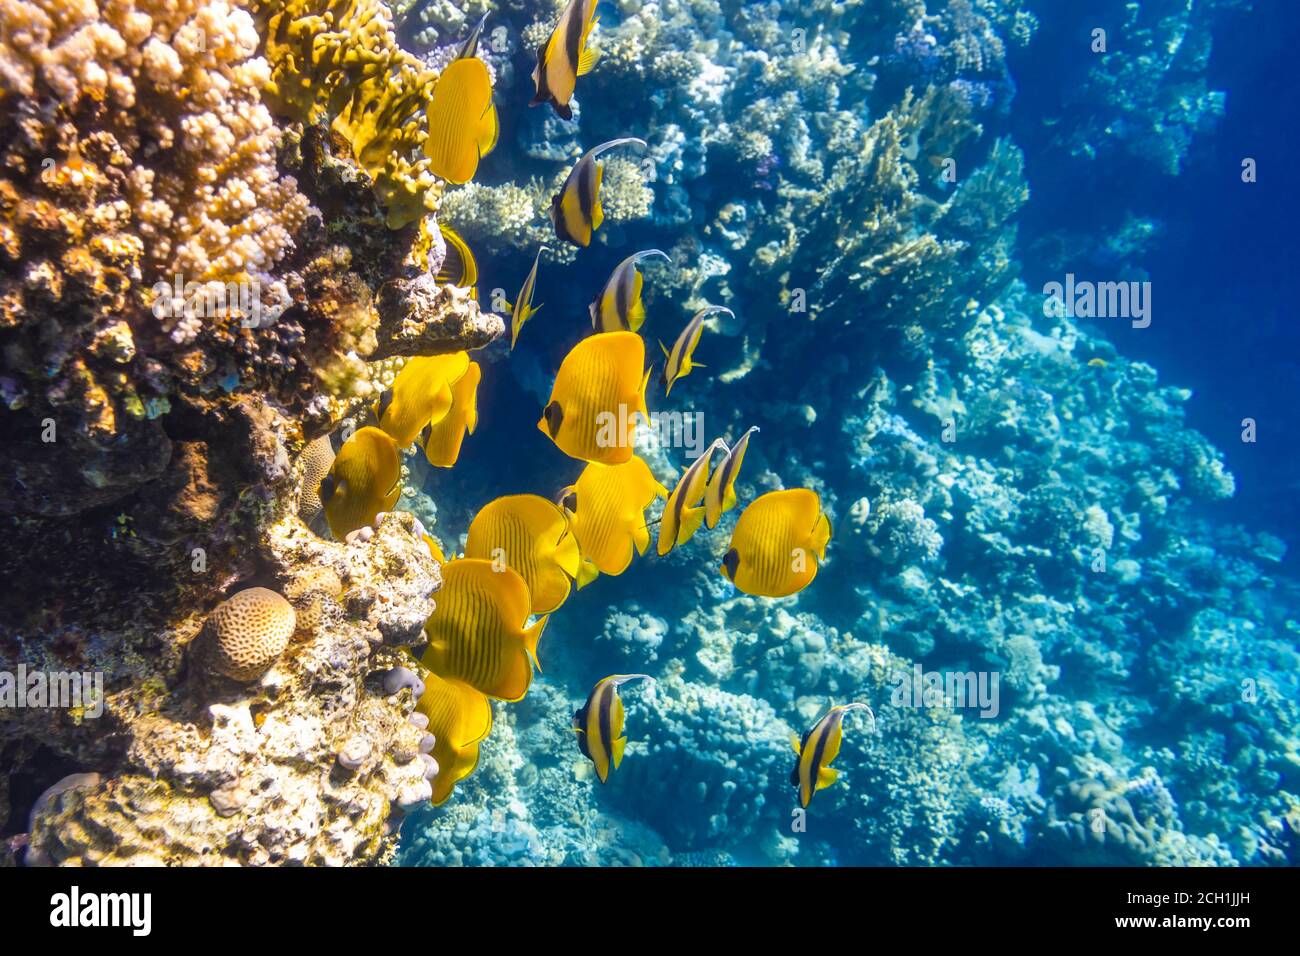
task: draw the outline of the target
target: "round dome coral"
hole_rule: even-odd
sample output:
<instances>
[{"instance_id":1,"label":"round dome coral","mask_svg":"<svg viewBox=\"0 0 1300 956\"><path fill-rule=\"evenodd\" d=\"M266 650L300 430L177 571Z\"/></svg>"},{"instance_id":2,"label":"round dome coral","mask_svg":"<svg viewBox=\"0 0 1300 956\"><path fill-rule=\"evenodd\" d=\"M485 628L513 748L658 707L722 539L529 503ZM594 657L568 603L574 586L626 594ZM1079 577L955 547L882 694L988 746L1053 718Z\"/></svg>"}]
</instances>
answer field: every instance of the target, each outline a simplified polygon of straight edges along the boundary
<instances>
[{"instance_id":1,"label":"round dome coral","mask_svg":"<svg viewBox=\"0 0 1300 956\"><path fill-rule=\"evenodd\" d=\"M280 657L296 627L296 613L291 604L281 595L265 588L254 587L240 591L217 606L208 618L212 639L212 665L215 670L235 680L252 680L268 670Z\"/></svg>"}]
</instances>

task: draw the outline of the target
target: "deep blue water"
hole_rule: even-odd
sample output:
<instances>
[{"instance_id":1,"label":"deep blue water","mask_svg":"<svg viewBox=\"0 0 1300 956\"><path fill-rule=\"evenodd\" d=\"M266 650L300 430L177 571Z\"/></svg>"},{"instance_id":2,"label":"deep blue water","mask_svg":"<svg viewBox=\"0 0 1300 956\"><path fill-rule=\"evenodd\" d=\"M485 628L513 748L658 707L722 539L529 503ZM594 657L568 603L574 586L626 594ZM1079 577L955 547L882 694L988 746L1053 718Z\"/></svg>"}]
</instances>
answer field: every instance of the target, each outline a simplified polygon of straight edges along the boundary
<instances>
[{"instance_id":1,"label":"deep blue water","mask_svg":"<svg viewBox=\"0 0 1300 956\"><path fill-rule=\"evenodd\" d=\"M1009 123L1013 137L1026 151L1032 198L1021 214L1023 263L1029 284L1055 275L1033 256L1034 238L1061 229L1102 237L1115 234L1127 214L1153 218L1162 225L1158 239L1132 263L1151 275L1156 313L1149 328L1134 331L1117 322L1108 330L1123 353L1155 365L1163 381L1193 388L1195 396L1188 406L1189 421L1223 451L1239 486L1236 497L1215 506L1218 515L1260 529L1294 530L1300 526L1300 462L1292 444L1300 431L1300 326L1296 325L1295 272L1300 249L1300 204L1293 172L1300 102L1295 79L1294 52L1300 39L1300 7L1285 0L1260 0L1251 8L1221 12L1207 73L1209 87L1227 92L1226 112L1215 129L1197 137L1179 176L1158 175L1134 160L1082 163L1054 152L1045 119L1086 113L1088 103L1062 110L1062 92L1088 65L1087 57L1053 56L1100 23L1120 45L1121 3L1055 4L1051 15L1041 15L1041 31L1030 48L1011 50L1011 68L1018 81L1018 98ZM1258 160L1259 180L1249 186L1241 182L1241 161L1247 156ZM1249 416L1260 422L1257 444L1241 442L1241 420ZM1114 259L1089 263L1098 274L1115 269Z\"/></svg>"}]
</instances>

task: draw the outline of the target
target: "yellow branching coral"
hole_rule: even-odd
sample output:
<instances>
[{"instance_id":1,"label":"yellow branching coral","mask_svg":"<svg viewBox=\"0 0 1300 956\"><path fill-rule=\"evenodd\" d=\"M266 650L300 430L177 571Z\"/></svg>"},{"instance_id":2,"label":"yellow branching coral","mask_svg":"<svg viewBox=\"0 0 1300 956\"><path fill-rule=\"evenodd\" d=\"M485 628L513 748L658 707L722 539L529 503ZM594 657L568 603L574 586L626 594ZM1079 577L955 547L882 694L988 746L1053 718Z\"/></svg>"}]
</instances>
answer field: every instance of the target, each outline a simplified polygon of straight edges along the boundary
<instances>
[{"instance_id":1,"label":"yellow branching coral","mask_svg":"<svg viewBox=\"0 0 1300 956\"><path fill-rule=\"evenodd\" d=\"M440 181L432 174L422 148L428 136L424 111L438 76L397 44L388 7L378 0L265 0L254 5L266 21L266 55L271 67L266 89L268 102L282 114L304 123L328 119L334 131L349 142L355 160L371 178L391 228L400 228L437 209Z\"/></svg>"}]
</instances>

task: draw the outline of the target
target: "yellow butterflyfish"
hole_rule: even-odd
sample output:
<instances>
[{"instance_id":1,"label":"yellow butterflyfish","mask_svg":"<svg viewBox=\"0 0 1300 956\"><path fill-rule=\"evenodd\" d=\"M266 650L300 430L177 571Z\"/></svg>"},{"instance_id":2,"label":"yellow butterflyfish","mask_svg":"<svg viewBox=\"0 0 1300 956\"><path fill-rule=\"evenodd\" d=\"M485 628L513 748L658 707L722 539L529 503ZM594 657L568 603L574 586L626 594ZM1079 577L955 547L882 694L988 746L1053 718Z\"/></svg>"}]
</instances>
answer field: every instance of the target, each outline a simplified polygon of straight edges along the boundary
<instances>
[{"instance_id":1,"label":"yellow butterflyfish","mask_svg":"<svg viewBox=\"0 0 1300 956\"><path fill-rule=\"evenodd\" d=\"M465 376L471 363L467 352L462 351L443 355L410 357L398 373L391 388L384 391L374 409L375 417L380 427L393 438L399 448L407 448L416 438L422 429L431 422L440 422L450 412L454 399L454 385Z\"/></svg>"},{"instance_id":2,"label":"yellow butterflyfish","mask_svg":"<svg viewBox=\"0 0 1300 956\"><path fill-rule=\"evenodd\" d=\"M506 309L512 315L511 330L511 351L515 347L520 332L525 323L544 306L540 305L533 307L532 302L534 293L540 256L545 247L539 247L533 264L513 304L506 302Z\"/></svg>"},{"instance_id":3,"label":"yellow butterflyfish","mask_svg":"<svg viewBox=\"0 0 1300 956\"><path fill-rule=\"evenodd\" d=\"M635 253L627 257L614 269L601 292L591 303L589 307L593 329L602 332L622 330L639 331L645 319L645 309L642 299L643 276L636 267L642 259L657 255L671 262L667 255L656 248Z\"/></svg>"},{"instance_id":4,"label":"yellow butterflyfish","mask_svg":"<svg viewBox=\"0 0 1300 956\"><path fill-rule=\"evenodd\" d=\"M492 709L486 696L464 682L430 673L424 676L424 692L416 704L416 711L425 715L429 719L428 731L435 739L432 755L438 764L438 772L432 783L432 803L436 806L445 802L451 795L455 784L472 773L478 762L481 743L490 733L492 726Z\"/></svg>"},{"instance_id":5,"label":"yellow butterflyfish","mask_svg":"<svg viewBox=\"0 0 1300 956\"><path fill-rule=\"evenodd\" d=\"M830 523L822 510L817 492L803 488L768 492L750 503L738 519L721 569L724 575L742 592L757 596L784 597L795 593L807 586L815 577L831 534Z\"/></svg>"},{"instance_id":6,"label":"yellow butterflyfish","mask_svg":"<svg viewBox=\"0 0 1300 956\"><path fill-rule=\"evenodd\" d=\"M506 566L499 571L492 561L464 558L447 562L442 568L443 582L436 594L436 607L424 626L429 641L421 661L425 667L446 678L460 680L490 697L513 702L524 698L530 686L537 660L538 643L548 618L544 616L531 626L526 626L531 602L527 584L519 574Z\"/></svg>"},{"instance_id":7,"label":"yellow butterflyfish","mask_svg":"<svg viewBox=\"0 0 1300 956\"><path fill-rule=\"evenodd\" d=\"M668 497L660 522L657 549L659 556L665 556L675 547L686 543L697 531L705 516L705 508L699 504L705 495L710 463L714 452L720 448L726 451L726 444L720 439L716 439L684 472L673 492Z\"/></svg>"},{"instance_id":8,"label":"yellow butterflyfish","mask_svg":"<svg viewBox=\"0 0 1300 956\"><path fill-rule=\"evenodd\" d=\"M635 416L638 412L648 420L645 392L650 372L645 369L644 344L640 336L632 332L595 333L579 341L564 358L558 371L550 398L537 425L565 454L581 460L617 464L628 461L634 453Z\"/></svg>"},{"instance_id":9,"label":"yellow butterflyfish","mask_svg":"<svg viewBox=\"0 0 1300 956\"><path fill-rule=\"evenodd\" d=\"M558 238L584 248L590 245L593 233L603 223L603 210L600 200L600 189L604 170L596 161L596 157L608 149L630 143L646 146L645 141L634 137L625 137L603 143L586 152L577 162L568 175L559 193L553 196L549 214Z\"/></svg>"},{"instance_id":10,"label":"yellow butterflyfish","mask_svg":"<svg viewBox=\"0 0 1300 956\"><path fill-rule=\"evenodd\" d=\"M451 468L458 459L466 432L473 435L478 423L477 392L481 377L481 369L478 363L470 361L465 373L452 387L452 402L448 413L441 419L428 425L421 434L420 443L429 464L435 467Z\"/></svg>"},{"instance_id":11,"label":"yellow butterflyfish","mask_svg":"<svg viewBox=\"0 0 1300 956\"><path fill-rule=\"evenodd\" d=\"M730 450L709 479L705 497L705 524L710 530L716 526L722 514L734 507L736 500L734 484L742 464L751 434L760 430L756 425L747 430Z\"/></svg>"},{"instance_id":12,"label":"yellow butterflyfish","mask_svg":"<svg viewBox=\"0 0 1300 956\"><path fill-rule=\"evenodd\" d=\"M611 772L620 766L627 739L622 733L625 719L624 708L617 688L631 680L646 680L654 682L654 678L643 674L623 675L612 675L601 680L596 684L584 705L574 713L572 724L577 733L580 750L593 763L598 778L602 784L606 782Z\"/></svg>"},{"instance_id":13,"label":"yellow butterflyfish","mask_svg":"<svg viewBox=\"0 0 1300 956\"><path fill-rule=\"evenodd\" d=\"M458 56L438 75L427 110L428 136L424 143L424 150L434 174L453 184L466 183L475 176L480 159L495 148L499 132L498 116L493 100L491 78L486 64L475 56L479 36L486 18L486 14L474 29Z\"/></svg>"},{"instance_id":14,"label":"yellow butterflyfish","mask_svg":"<svg viewBox=\"0 0 1300 956\"><path fill-rule=\"evenodd\" d=\"M557 114L567 121L573 117L570 104L576 85L576 78L589 72L594 66L598 57L596 51L586 48L590 33L598 19L596 15L597 0L569 0L554 30L540 46L537 53L537 64L532 74L536 92L529 105L534 106L549 102Z\"/></svg>"},{"instance_id":15,"label":"yellow butterflyfish","mask_svg":"<svg viewBox=\"0 0 1300 956\"><path fill-rule=\"evenodd\" d=\"M734 313L728 308L721 306L707 306L696 313L676 339L671 350L660 343L666 360L659 382L665 386L665 394L670 394L673 385L678 379L687 376L694 367L703 367L702 363L694 362L692 357L701 337L705 317L715 312L724 312L734 317Z\"/></svg>"},{"instance_id":16,"label":"yellow butterflyfish","mask_svg":"<svg viewBox=\"0 0 1300 956\"><path fill-rule=\"evenodd\" d=\"M391 510L401 494L401 471L399 451L392 437L378 428L367 426L356 431L341 447L326 478L322 481L320 493L330 531L341 542L351 531L371 525L378 513Z\"/></svg>"},{"instance_id":17,"label":"yellow butterflyfish","mask_svg":"<svg viewBox=\"0 0 1300 956\"><path fill-rule=\"evenodd\" d=\"M470 523L465 550L465 557L491 560L513 569L523 578L530 591L532 614L551 613L562 605L570 592L570 581L578 576L580 555L577 542L569 528L569 520L562 508L538 495L524 494L497 498L483 507Z\"/></svg>"},{"instance_id":18,"label":"yellow butterflyfish","mask_svg":"<svg viewBox=\"0 0 1300 956\"><path fill-rule=\"evenodd\" d=\"M798 788L799 801L802 807L807 808L815 792L831 785L838 777L838 773L829 766L838 754L841 745L843 720L847 713L854 710L865 710L871 717L874 726L874 717L869 706L864 703L853 703L845 705L831 706L827 713L801 738L791 734L791 742L797 756L795 767L790 776L790 784Z\"/></svg>"},{"instance_id":19,"label":"yellow butterflyfish","mask_svg":"<svg viewBox=\"0 0 1300 956\"><path fill-rule=\"evenodd\" d=\"M577 541L581 557L578 585L581 589L600 574L619 575L629 566L634 552L643 555L651 540L644 513L654 499L668 496L668 490L657 481L644 460L634 455L628 462L611 466L592 462L584 470L571 490L566 488L563 505L572 512L570 528Z\"/></svg>"}]
</instances>

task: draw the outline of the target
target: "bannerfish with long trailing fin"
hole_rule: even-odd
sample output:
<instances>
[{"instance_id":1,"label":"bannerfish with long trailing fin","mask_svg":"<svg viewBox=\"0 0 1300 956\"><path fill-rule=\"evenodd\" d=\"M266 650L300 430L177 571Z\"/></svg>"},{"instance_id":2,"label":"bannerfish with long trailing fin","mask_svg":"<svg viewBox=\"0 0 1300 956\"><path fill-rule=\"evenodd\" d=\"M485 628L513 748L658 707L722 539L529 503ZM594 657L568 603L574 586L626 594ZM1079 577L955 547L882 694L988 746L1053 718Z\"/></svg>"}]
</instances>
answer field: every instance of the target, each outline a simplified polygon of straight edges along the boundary
<instances>
[{"instance_id":1,"label":"bannerfish with long trailing fin","mask_svg":"<svg viewBox=\"0 0 1300 956\"><path fill-rule=\"evenodd\" d=\"M322 481L320 493L330 531L340 542L352 531L371 525L378 513L392 510L401 493L401 470L398 446L386 432L371 425L356 431L341 447L326 478Z\"/></svg>"},{"instance_id":2,"label":"bannerfish with long trailing fin","mask_svg":"<svg viewBox=\"0 0 1300 956\"><path fill-rule=\"evenodd\" d=\"M537 54L537 64L532 74L536 93L529 103L530 107L549 102L559 116L566 120L572 119L571 101L576 85L576 78L586 74L593 68L598 58L596 51L588 49L587 45L591 30L599 19L596 15L597 0L569 0L558 23L546 41L540 45Z\"/></svg>"},{"instance_id":3,"label":"bannerfish with long trailing fin","mask_svg":"<svg viewBox=\"0 0 1300 956\"><path fill-rule=\"evenodd\" d=\"M544 306L540 305L533 307L532 302L534 293L540 256L545 247L539 247L532 267L524 282L513 304L506 302L506 307L512 317L511 328L511 351L515 347L520 332L525 323Z\"/></svg>"},{"instance_id":4,"label":"bannerfish with long trailing fin","mask_svg":"<svg viewBox=\"0 0 1300 956\"><path fill-rule=\"evenodd\" d=\"M628 462L612 466L595 463L589 464L565 496L566 506L572 509L570 527L582 554L577 586L581 589L601 574L616 575L623 573L631 562L634 552L643 555L650 542L650 533L646 523L645 511L655 499L668 497L668 490L657 481L644 460L634 455Z\"/></svg>"},{"instance_id":5,"label":"bannerfish with long trailing fin","mask_svg":"<svg viewBox=\"0 0 1300 956\"><path fill-rule=\"evenodd\" d=\"M414 709L429 719L427 730L435 739L432 755L438 764L438 772L432 783L432 804L438 806L450 797L456 784L472 773L478 762L481 743L489 736L493 723L491 706L486 696L464 682L430 673L423 678L425 689Z\"/></svg>"},{"instance_id":6,"label":"bannerfish with long trailing fin","mask_svg":"<svg viewBox=\"0 0 1300 956\"><path fill-rule=\"evenodd\" d=\"M477 43L486 18L486 13L473 30L458 56L438 75L427 110L428 137L424 141L424 151L430 162L431 172L450 183L461 184L473 179L481 158L491 152L497 143L499 124L493 97L491 78L486 64L476 57Z\"/></svg>"},{"instance_id":7,"label":"bannerfish with long trailing fin","mask_svg":"<svg viewBox=\"0 0 1300 956\"><path fill-rule=\"evenodd\" d=\"M743 461L750 437L754 433L760 431L756 425L747 430L731 449L710 477L705 497L706 514L705 519L706 527L711 529L716 526L723 513L732 509L736 502L734 484Z\"/></svg>"},{"instance_id":8,"label":"bannerfish with long trailing fin","mask_svg":"<svg viewBox=\"0 0 1300 956\"><path fill-rule=\"evenodd\" d=\"M686 469L667 500L660 522L657 549L659 556L665 556L675 547L685 544L697 531L705 516L705 508L699 504L705 495L709 474L709 466L715 451L720 448L725 452L726 446L722 439L717 439Z\"/></svg>"},{"instance_id":9,"label":"bannerfish with long trailing fin","mask_svg":"<svg viewBox=\"0 0 1300 956\"><path fill-rule=\"evenodd\" d=\"M611 772L620 766L627 740L623 733L625 711L617 688L631 680L646 680L654 682L654 678L643 674L623 675L612 675L601 680L596 684L584 705L573 714L573 728L577 732L580 751L593 763L598 778L602 784L606 783Z\"/></svg>"},{"instance_id":10,"label":"bannerfish with long trailing fin","mask_svg":"<svg viewBox=\"0 0 1300 956\"><path fill-rule=\"evenodd\" d=\"M870 707L864 703L852 703L844 705L832 705L826 714L801 738L791 734L791 743L797 756L795 767L790 776L791 785L798 788L799 802L804 809L808 807L815 792L830 786L838 778L838 773L829 766L837 756L841 745L843 719L848 712L861 709L866 711L871 717L873 725L875 719Z\"/></svg>"},{"instance_id":11,"label":"bannerfish with long trailing fin","mask_svg":"<svg viewBox=\"0 0 1300 956\"><path fill-rule=\"evenodd\" d=\"M645 392L650 373L645 367L644 344L640 336L632 331L593 334L579 341L564 358L557 373L551 395L537 426L566 454L580 460L617 464L628 461L634 453L635 417L638 412L649 421Z\"/></svg>"},{"instance_id":12,"label":"bannerfish with long trailing fin","mask_svg":"<svg viewBox=\"0 0 1300 956\"><path fill-rule=\"evenodd\" d=\"M435 277L437 284L448 284L470 289L471 298L477 299L478 270L476 260L466 241L452 227L440 224L439 229L444 240L446 251L442 265Z\"/></svg>"},{"instance_id":13,"label":"bannerfish with long trailing fin","mask_svg":"<svg viewBox=\"0 0 1300 956\"><path fill-rule=\"evenodd\" d=\"M375 418L381 428L394 439L399 448L407 448L416 438L422 429L431 422L440 422L451 410L454 400L454 387L466 374L471 363L466 351L434 356L415 356L408 359L396 376L391 387L383 392L373 410Z\"/></svg>"},{"instance_id":14,"label":"bannerfish with long trailing fin","mask_svg":"<svg viewBox=\"0 0 1300 956\"><path fill-rule=\"evenodd\" d=\"M589 307L593 329L600 332L623 330L639 331L645 319L645 309L642 299L643 276L636 267L642 259L657 255L672 263L667 254L656 248L635 253L627 257L614 269L601 292L591 303Z\"/></svg>"},{"instance_id":15,"label":"bannerfish with long trailing fin","mask_svg":"<svg viewBox=\"0 0 1300 956\"><path fill-rule=\"evenodd\" d=\"M532 614L550 613L560 607L570 594L570 581L578 576L580 555L576 538L570 533L568 517L560 507L537 495L524 494L500 497L490 502L481 509L470 524L465 549L465 557L497 561L518 572L530 589Z\"/></svg>"},{"instance_id":16,"label":"bannerfish with long trailing fin","mask_svg":"<svg viewBox=\"0 0 1300 956\"><path fill-rule=\"evenodd\" d=\"M559 193L553 196L549 213L557 238L583 248L590 245L593 233L603 223L603 210L600 200L600 190L604 169L594 159L608 149L630 143L646 146L645 141L634 137L625 137L603 143L586 152L577 162L568 175Z\"/></svg>"},{"instance_id":17,"label":"bannerfish with long trailing fin","mask_svg":"<svg viewBox=\"0 0 1300 956\"><path fill-rule=\"evenodd\" d=\"M729 309L721 306L707 306L696 313L676 339L671 350L660 343L666 359L664 368L660 377L660 383L665 386L665 394L670 394L673 385L678 379L687 376L694 367L704 367L702 363L694 362L692 357L702 335L704 318L715 312L724 312L734 317L734 313Z\"/></svg>"},{"instance_id":18,"label":"bannerfish with long trailing fin","mask_svg":"<svg viewBox=\"0 0 1300 956\"><path fill-rule=\"evenodd\" d=\"M435 608L424 626L429 640L421 661L425 667L444 677L461 680L490 697L516 702L527 694L536 667L538 643L549 617L545 616L527 627L531 601L527 585L520 575L508 567L498 570L490 560L463 558L448 562L442 567L443 583L439 590Z\"/></svg>"},{"instance_id":19,"label":"bannerfish with long trailing fin","mask_svg":"<svg viewBox=\"0 0 1300 956\"><path fill-rule=\"evenodd\" d=\"M814 579L831 535L829 520L822 511L817 492L804 488L767 492L749 504L738 519L721 568L723 574L740 590L753 596L784 597L800 591Z\"/></svg>"},{"instance_id":20,"label":"bannerfish with long trailing fin","mask_svg":"<svg viewBox=\"0 0 1300 956\"><path fill-rule=\"evenodd\" d=\"M426 426L420 436L420 445L429 464L435 467L451 468L458 459L466 433L473 434L478 423L477 391L481 378L481 368L477 362L470 361L465 374L452 385L452 402L448 413L439 420Z\"/></svg>"}]
</instances>

